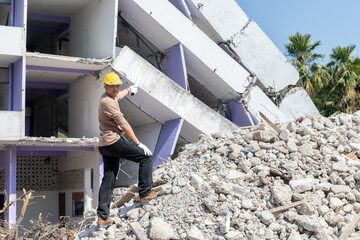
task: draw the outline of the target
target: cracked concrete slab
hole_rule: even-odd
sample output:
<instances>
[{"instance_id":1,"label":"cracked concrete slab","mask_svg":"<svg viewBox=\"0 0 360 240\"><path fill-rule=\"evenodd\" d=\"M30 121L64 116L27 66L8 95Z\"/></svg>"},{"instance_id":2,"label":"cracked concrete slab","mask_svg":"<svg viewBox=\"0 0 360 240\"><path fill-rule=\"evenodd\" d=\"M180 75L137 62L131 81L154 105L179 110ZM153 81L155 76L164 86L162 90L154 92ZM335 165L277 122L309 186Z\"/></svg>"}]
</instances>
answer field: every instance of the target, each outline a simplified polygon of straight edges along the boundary
<instances>
[{"instance_id":1,"label":"cracked concrete slab","mask_svg":"<svg viewBox=\"0 0 360 240\"><path fill-rule=\"evenodd\" d=\"M272 42L254 21L250 21L246 15L236 3L234 0L213 1L209 0L187 0L194 16L202 15L202 17L197 17L195 23L199 25L209 25L213 26L203 31L217 43L222 42L229 43L230 45L240 58L247 65L253 70L260 81L266 88L271 87L278 91L289 85L295 84L299 78L298 73L276 46ZM216 38L212 36L221 36ZM202 7L196 7L200 5Z\"/></svg>"}]
</instances>

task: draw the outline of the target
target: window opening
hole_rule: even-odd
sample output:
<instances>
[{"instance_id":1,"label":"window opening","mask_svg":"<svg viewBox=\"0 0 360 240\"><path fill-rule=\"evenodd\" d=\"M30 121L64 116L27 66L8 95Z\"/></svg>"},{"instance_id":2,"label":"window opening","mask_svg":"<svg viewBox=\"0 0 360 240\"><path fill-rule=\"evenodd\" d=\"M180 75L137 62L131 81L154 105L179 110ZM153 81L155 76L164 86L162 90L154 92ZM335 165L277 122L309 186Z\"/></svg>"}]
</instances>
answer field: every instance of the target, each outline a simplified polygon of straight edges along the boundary
<instances>
[{"instance_id":1,"label":"window opening","mask_svg":"<svg viewBox=\"0 0 360 240\"><path fill-rule=\"evenodd\" d=\"M161 71L162 71L162 69L160 65L161 63L161 59L163 58L163 54L158 52L155 52L146 42L140 35L119 13L118 16L118 31L116 45L118 47L122 47L125 45L121 45L120 40L121 39L120 34L120 29L121 29L127 34L131 33L135 36L136 46L130 46L135 52L141 56L155 67ZM146 56L145 52L150 52L150 55ZM153 57L155 62L151 61L150 57ZM158 56L161 55L161 57Z\"/></svg>"},{"instance_id":2,"label":"window opening","mask_svg":"<svg viewBox=\"0 0 360 240\"><path fill-rule=\"evenodd\" d=\"M72 209L72 216L74 217L79 216L83 216L84 208L84 193L82 192L73 192L72 195L72 200L73 204Z\"/></svg>"}]
</instances>

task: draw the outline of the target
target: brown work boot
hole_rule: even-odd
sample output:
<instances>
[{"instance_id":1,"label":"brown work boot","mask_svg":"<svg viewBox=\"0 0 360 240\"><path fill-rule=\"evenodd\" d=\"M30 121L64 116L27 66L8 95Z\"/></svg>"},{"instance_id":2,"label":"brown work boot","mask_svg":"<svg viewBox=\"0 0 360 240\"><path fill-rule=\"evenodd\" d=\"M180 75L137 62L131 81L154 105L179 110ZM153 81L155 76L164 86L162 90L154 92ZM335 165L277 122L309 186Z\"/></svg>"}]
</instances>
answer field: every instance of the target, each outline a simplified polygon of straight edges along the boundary
<instances>
[{"instance_id":1,"label":"brown work boot","mask_svg":"<svg viewBox=\"0 0 360 240\"><path fill-rule=\"evenodd\" d=\"M98 214L97 213L98 218L98 222L97 222L100 228L101 227L105 227L109 226L114 223L114 220L108 217L109 218L104 219Z\"/></svg>"},{"instance_id":2,"label":"brown work boot","mask_svg":"<svg viewBox=\"0 0 360 240\"><path fill-rule=\"evenodd\" d=\"M156 197L157 197L160 192L161 191L152 191L150 194L144 197L142 197L141 196L140 201L143 203Z\"/></svg>"}]
</instances>

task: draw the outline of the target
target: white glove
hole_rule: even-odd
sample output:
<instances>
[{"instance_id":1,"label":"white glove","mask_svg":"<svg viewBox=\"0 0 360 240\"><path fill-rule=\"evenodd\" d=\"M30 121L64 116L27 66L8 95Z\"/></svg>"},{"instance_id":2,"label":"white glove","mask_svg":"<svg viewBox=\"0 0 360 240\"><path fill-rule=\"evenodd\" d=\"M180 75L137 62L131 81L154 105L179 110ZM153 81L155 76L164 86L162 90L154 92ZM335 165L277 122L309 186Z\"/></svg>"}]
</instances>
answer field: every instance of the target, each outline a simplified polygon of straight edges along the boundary
<instances>
[{"instance_id":1,"label":"white glove","mask_svg":"<svg viewBox=\"0 0 360 240\"><path fill-rule=\"evenodd\" d=\"M138 91L138 86L134 85L133 85L129 87L130 91L130 93L132 96L136 94Z\"/></svg>"},{"instance_id":2,"label":"white glove","mask_svg":"<svg viewBox=\"0 0 360 240\"><path fill-rule=\"evenodd\" d=\"M152 154L152 152L148 149L149 148L140 142L138 145L138 147L139 147L144 150L144 154L147 156L151 156Z\"/></svg>"}]
</instances>

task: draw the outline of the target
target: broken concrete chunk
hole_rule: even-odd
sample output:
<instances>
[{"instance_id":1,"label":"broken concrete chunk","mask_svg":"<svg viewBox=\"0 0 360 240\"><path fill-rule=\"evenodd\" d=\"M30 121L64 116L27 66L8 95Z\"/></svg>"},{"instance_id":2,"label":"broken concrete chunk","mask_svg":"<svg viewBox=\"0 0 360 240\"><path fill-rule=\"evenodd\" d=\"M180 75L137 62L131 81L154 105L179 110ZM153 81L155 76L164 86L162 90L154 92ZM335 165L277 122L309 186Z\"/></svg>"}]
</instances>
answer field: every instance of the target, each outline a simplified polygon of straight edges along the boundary
<instances>
[{"instance_id":1,"label":"broken concrete chunk","mask_svg":"<svg viewBox=\"0 0 360 240\"><path fill-rule=\"evenodd\" d=\"M190 240L205 240L204 236L201 230L200 230L195 226L191 226L190 233L189 231L188 238Z\"/></svg>"},{"instance_id":2,"label":"broken concrete chunk","mask_svg":"<svg viewBox=\"0 0 360 240\"><path fill-rule=\"evenodd\" d=\"M273 199L275 203L280 205L284 205L290 202L291 202L292 192L291 188L287 185L276 185L271 188L271 191L273 195Z\"/></svg>"},{"instance_id":3,"label":"broken concrete chunk","mask_svg":"<svg viewBox=\"0 0 360 240\"><path fill-rule=\"evenodd\" d=\"M228 240L236 240L241 239L243 238L243 234L239 231L230 231L225 235L225 239Z\"/></svg>"},{"instance_id":4,"label":"broken concrete chunk","mask_svg":"<svg viewBox=\"0 0 360 240\"><path fill-rule=\"evenodd\" d=\"M162 218L158 217L154 217L151 219L150 232L150 238L156 240L167 240L171 239L176 238L174 231L171 225L165 222Z\"/></svg>"},{"instance_id":5,"label":"broken concrete chunk","mask_svg":"<svg viewBox=\"0 0 360 240\"><path fill-rule=\"evenodd\" d=\"M289 184L292 190L298 193L302 193L303 192L312 190L313 186L314 180L310 178L308 178L304 179L292 180L289 182Z\"/></svg>"},{"instance_id":6,"label":"broken concrete chunk","mask_svg":"<svg viewBox=\"0 0 360 240\"><path fill-rule=\"evenodd\" d=\"M272 142L276 139L277 135L277 133L273 131L257 131L253 133L253 139L257 141L268 142Z\"/></svg>"},{"instance_id":7,"label":"broken concrete chunk","mask_svg":"<svg viewBox=\"0 0 360 240\"><path fill-rule=\"evenodd\" d=\"M234 153L240 153L240 152L243 147L240 145L236 144L232 144L229 146L229 150Z\"/></svg>"},{"instance_id":8,"label":"broken concrete chunk","mask_svg":"<svg viewBox=\"0 0 360 240\"><path fill-rule=\"evenodd\" d=\"M337 207L342 207L344 204L345 203L338 198L334 197L335 198L330 198L329 203L330 208L335 209L339 208Z\"/></svg>"},{"instance_id":9,"label":"broken concrete chunk","mask_svg":"<svg viewBox=\"0 0 360 240\"><path fill-rule=\"evenodd\" d=\"M280 133L279 138L285 141L287 141L289 139L290 135L290 131L287 129L282 129Z\"/></svg>"},{"instance_id":10,"label":"broken concrete chunk","mask_svg":"<svg viewBox=\"0 0 360 240\"><path fill-rule=\"evenodd\" d=\"M266 225L268 226L269 225L276 220L275 219L275 218L273 214L269 211L263 211L258 214L258 216L261 221L262 222Z\"/></svg>"},{"instance_id":11,"label":"broken concrete chunk","mask_svg":"<svg viewBox=\"0 0 360 240\"><path fill-rule=\"evenodd\" d=\"M311 215L315 214L315 208L313 204L308 202L304 202L306 203L303 203L300 207L298 211L299 214L304 215Z\"/></svg>"},{"instance_id":12,"label":"broken concrete chunk","mask_svg":"<svg viewBox=\"0 0 360 240\"><path fill-rule=\"evenodd\" d=\"M318 217L313 215L311 216L301 215L297 215L295 219L295 221L305 229L311 232L315 232L316 233L321 231L328 226L324 219Z\"/></svg>"},{"instance_id":13,"label":"broken concrete chunk","mask_svg":"<svg viewBox=\"0 0 360 240\"><path fill-rule=\"evenodd\" d=\"M201 189L202 186L204 182L204 180L196 174L193 174L191 180L191 184L194 188L198 190Z\"/></svg>"},{"instance_id":14,"label":"broken concrete chunk","mask_svg":"<svg viewBox=\"0 0 360 240\"><path fill-rule=\"evenodd\" d=\"M332 169L333 167L333 170L340 172L347 172L351 169L350 168L347 164L345 160L340 160L342 161L339 161L333 164Z\"/></svg>"},{"instance_id":15,"label":"broken concrete chunk","mask_svg":"<svg viewBox=\"0 0 360 240\"><path fill-rule=\"evenodd\" d=\"M331 187L331 191L336 194L343 193L348 193L352 190L351 189L349 186L345 185L332 185Z\"/></svg>"}]
</instances>

